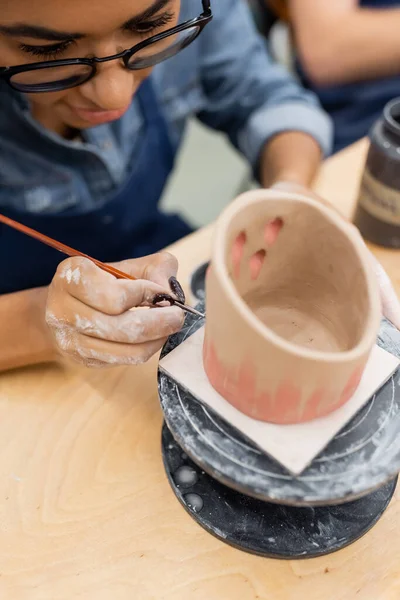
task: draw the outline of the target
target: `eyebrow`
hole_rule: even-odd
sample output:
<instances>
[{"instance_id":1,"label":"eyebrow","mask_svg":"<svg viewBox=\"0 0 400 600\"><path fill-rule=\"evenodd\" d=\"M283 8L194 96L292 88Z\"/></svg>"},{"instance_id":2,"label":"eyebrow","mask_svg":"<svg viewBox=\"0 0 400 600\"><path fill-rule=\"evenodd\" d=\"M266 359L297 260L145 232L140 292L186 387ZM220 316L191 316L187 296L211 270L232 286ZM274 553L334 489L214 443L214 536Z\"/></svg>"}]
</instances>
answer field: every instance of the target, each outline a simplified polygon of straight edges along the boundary
<instances>
[{"instance_id":1,"label":"eyebrow","mask_svg":"<svg viewBox=\"0 0 400 600\"><path fill-rule=\"evenodd\" d=\"M156 0L151 6L142 13L136 16L129 20L123 25L123 29L132 29L136 24L140 24L141 22L154 16L160 11L165 8L170 4L171 0Z\"/></svg>"},{"instance_id":2,"label":"eyebrow","mask_svg":"<svg viewBox=\"0 0 400 600\"><path fill-rule=\"evenodd\" d=\"M23 37L41 40L56 41L78 40L87 37L85 34L77 32L66 32L50 29L45 27L37 26L21 23L17 23L9 26L4 25L0 25L0 33L13 37ZM156 0L151 6L142 13L134 17L123 24L122 29L130 29L144 20L150 18L168 5L171 0Z\"/></svg>"},{"instance_id":3,"label":"eyebrow","mask_svg":"<svg viewBox=\"0 0 400 600\"><path fill-rule=\"evenodd\" d=\"M8 26L0 25L0 33L13 37L26 37L40 40L59 41L63 41L83 38L85 34L58 31L39 26L35 26L21 23L14 24L16 25Z\"/></svg>"}]
</instances>

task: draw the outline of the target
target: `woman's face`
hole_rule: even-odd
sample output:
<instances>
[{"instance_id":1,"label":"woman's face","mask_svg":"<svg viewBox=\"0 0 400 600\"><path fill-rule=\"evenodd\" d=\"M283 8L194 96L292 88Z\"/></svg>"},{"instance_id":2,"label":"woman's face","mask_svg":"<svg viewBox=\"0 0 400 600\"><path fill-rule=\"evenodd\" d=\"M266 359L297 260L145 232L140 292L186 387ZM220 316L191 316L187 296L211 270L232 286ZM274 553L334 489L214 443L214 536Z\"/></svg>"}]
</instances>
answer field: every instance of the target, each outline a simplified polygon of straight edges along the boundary
<instances>
[{"instance_id":1,"label":"woman's face","mask_svg":"<svg viewBox=\"0 0 400 600\"><path fill-rule=\"evenodd\" d=\"M0 48L1 66L10 66L56 59L98 57L111 56L131 47L143 40L172 27L177 24L181 0L13 0L9 2L1 2L0 19ZM83 129L118 119L128 108L140 84L150 74L150 69L139 71L130 71L124 68L122 61L116 60L99 65L96 77L79 87L64 91L30 95L32 110L35 117L47 127L64 135L68 129Z\"/></svg>"}]
</instances>

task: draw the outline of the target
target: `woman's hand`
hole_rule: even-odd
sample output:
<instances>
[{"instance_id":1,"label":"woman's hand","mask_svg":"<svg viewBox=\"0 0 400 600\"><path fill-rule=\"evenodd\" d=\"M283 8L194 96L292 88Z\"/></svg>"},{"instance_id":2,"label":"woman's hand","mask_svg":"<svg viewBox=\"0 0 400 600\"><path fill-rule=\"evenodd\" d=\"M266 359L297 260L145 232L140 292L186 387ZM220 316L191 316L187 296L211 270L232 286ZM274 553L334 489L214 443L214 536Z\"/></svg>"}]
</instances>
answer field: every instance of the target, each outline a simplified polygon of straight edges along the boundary
<instances>
[{"instance_id":1,"label":"woman's hand","mask_svg":"<svg viewBox=\"0 0 400 600\"><path fill-rule=\"evenodd\" d=\"M124 261L115 265L120 270L135 277L137 281L119 280L102 270L89 260L82 258L70 258L61 263L49 288L46 312L46 321L53 335L54 343L62 356L90 367L101 367L123 365L135 365L145 362L162 347L168 336L180 330L184 320L184 311L174 306L151 308L155 295L177 291L175 276L178 268L177 260L167 252L146 257Z\"/></svg>"},{"instance_id":2,"label":"woman's hand","mask_svg":"<svg viewBox=\"0 0 400 600\"><path fill-rule=\"evenodd\" d=\"M389 277L382 266L370 251L370 254L372 267L377 277L379 285L380 291L383 316L387 318L392 324L400 330L400 303ZM273 185L271 189L275 189L292 193L297 193L314 199L322 203L332 209L336 210L334 206L323 199L310 189L304 187L300 185L289 182L278 182ZM358 229L354 227L358 233Z\"/></svg>"}]
</instances>

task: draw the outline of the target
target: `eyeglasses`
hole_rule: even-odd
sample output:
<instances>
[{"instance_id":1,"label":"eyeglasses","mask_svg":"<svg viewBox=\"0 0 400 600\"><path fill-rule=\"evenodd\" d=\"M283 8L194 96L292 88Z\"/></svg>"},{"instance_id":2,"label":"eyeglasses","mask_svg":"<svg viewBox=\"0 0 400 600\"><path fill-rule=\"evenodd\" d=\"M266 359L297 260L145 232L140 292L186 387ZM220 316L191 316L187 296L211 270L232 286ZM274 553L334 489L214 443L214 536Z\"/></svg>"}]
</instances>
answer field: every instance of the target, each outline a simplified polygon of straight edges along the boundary
<instances>
[{"instance_id":1,"label":"eyeglasses","mask_svg":"<svg viewBox=\"0 0 400 600\"><path fill-rule=\"evenodd\" d=\"M193 42L211 20L213 16L209 0L202 0L203 12L200 16L149 38L127 50L112 56L101 58L54 60L9 67L0 68L0 78L6 81L13 89L25 93L39 93L60 91L79 86L93 78L97 71L97 64L114 60L122 59L125 67L132 71L150 68L174 56Z\"/></svg>"}]
</instances>

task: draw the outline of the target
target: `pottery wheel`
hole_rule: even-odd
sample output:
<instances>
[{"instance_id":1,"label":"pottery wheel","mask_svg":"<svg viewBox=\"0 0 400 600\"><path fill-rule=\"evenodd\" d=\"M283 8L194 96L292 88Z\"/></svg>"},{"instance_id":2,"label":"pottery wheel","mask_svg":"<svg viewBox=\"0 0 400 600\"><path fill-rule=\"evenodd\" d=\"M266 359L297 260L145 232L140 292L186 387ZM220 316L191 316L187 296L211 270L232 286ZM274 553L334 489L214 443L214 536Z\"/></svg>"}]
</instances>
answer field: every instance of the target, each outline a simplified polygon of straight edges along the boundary
<instances>
[{"instance_id":1,"label":"pottery wheel","mask_svg":"<svg viewBox=\"0 0 400 600\"><path fill-rule=\"evenodd\" d=\"M383 513L395 489L395 478L400 468L400 373L396 373L387 383L336 437L299 477L293 476L271 458L259 450L241 434L165 374L159 371L159 393L168 430L163 428L163 456L168 478L178 498L200 524L219 537L238 547L263 555L285 557L315 556L336 550L350 543L368 531ZM383 320L378 344L400 357L400 333L387 322ZM167 342L162 355L166 354L202 326L203 320L188 314L184 329ZM291 536L278 536L281 548L272 530L279 529L279 522L284 522L293 529L295 523L304 534L299 536L297 549ZM253 531L253 543L242 542L246 537L236 525L247 515L250 539ZM185 484L180 475L182 468L195 473L193 481L189 477ZM223 513L227 524L235 525L236 538L224 524ZM325 531L317 540L311 534L315 526L314 534ZM236 517L229 520L230 511ZM199 310L204 310L204 304L200 303Z\"/></svg>"},{"instance_id":2,"label":"pottery wheel","mask_svg":"<svg viewBox=\"0 0 400 600\"><path fill-rule=\"evenodd\" d=\"M171 486L176 496L186 511L207 531L222 541L241 550L269 558L290 559L312 558L332 553L349 545L364 535L375 525L386 509L395 491L397 479L391 481L372 493L356 501L331 507L297 507L280 505L258 500L235 491L210 476L191 460L175 440L165 423L162 435L162 447L164 466Z\"/></svg>"}]
</instances>

